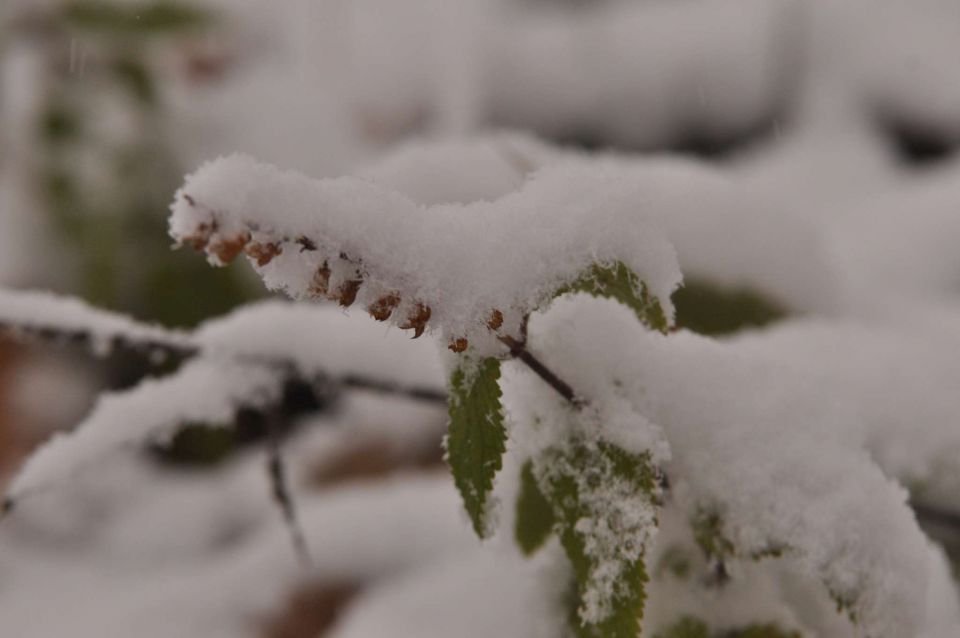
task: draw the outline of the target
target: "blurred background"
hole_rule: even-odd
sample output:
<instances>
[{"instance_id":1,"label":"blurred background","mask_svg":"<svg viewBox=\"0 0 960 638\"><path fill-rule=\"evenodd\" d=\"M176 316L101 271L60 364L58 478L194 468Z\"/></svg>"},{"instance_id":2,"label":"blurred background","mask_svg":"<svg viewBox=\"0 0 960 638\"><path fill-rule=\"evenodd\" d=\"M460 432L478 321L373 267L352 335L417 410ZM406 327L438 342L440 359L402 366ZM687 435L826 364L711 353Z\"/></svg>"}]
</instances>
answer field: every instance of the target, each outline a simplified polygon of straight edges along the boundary
<instances>
[{"instance_id":1,"label":"blurred background","mask_svg":"<svg viewBox=\"0 0 960 638\"><path fill-rule=\"evenodd\" d=\"M729 218L674 229L688 285L676 297L679 324L707 334L727 334L794 315L863 316L917 303L952 304L960 294L960 164L954 154L960 140L960 2L953 0L102 0L5 0L0 8L0 287L50 289L167 326L190 327L266 294L244 264L212 270L199 255L172 252L166 230L167 207L183 176L207 159L238 151L317 177L354 172L412 140L454 140L511 128L573 150L694 157L749 194L756 211L729 211ZM135 626L139 635L319 636L379 571L303 581L284 557L285 573L266 573L238 594L223 568L209 585L225 588L205 601L177 599L180 563L221 556L278 523L252 451L263 440L262 423L225 430L188 423L176 438L109 476L159 471L155 494L92 485L72 508L59 505L4 540L0 553L0 615L24 636L46 636L66 625L77 635L126 635ZM127 388L155 370L142 355L118 352L98 361L77 350L0 340L0 485L35 444L81 420L100 390ZM307 397L304 419L369 426L359 443L341 435L296 433L303 489L333 492L398 471L414 475L443 473L439 444L444 410L371 397L335 412L330 397ZM193 615L182 632L162 628L167 613ZM31 561L11 558L21 543L43 546ZM157 526L165 511L194 520L182 526ZM152 589L131 593L144 578L161 578Z\"/></svg>"}]
</instances>

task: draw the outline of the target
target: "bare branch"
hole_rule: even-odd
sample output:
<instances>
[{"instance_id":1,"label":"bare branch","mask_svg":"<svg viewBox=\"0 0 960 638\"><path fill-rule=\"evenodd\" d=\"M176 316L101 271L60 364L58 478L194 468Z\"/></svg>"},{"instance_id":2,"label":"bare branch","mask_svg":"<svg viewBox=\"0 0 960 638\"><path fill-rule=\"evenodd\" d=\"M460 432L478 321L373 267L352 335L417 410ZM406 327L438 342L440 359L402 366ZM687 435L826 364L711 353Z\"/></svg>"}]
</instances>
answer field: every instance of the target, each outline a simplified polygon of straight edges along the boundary
<instances>
[{"instance_id":1,"label":"bare branch","mask_svg":"<svg viewBox=\"0 0 960 638\"><path fill-rule=\"evenodd\" d=\"M273 498L280 508L296 554L302 566L307 570L314 564L302 529L299 523L293 498L289 488L281 446L283 419L281 409L273 408L267 415L267 468L272 490Z\"/></svg>"}]
</instances>

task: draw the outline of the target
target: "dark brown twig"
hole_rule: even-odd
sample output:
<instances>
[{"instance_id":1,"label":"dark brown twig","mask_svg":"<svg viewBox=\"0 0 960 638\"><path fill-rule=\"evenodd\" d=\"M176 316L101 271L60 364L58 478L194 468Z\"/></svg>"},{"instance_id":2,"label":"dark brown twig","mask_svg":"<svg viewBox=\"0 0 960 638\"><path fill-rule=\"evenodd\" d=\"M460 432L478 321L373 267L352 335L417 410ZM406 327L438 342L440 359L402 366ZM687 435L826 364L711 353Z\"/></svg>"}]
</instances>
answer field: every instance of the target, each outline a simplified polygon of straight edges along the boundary
<instances>
[{"instance_id":1,"label":"dark brown twig","mask_svg":"<svg viewBox=\"0 0 960 638\"><path fill-rule=\"evenodd\" d=\"M508 336L498 336L498 339L510 348L510 354L521 361L559 394L577 409L583 408L586 404L585 400L577 396L570 385L563 380L527 349L525 342L521 342Z\"/></svg>"},{"instance_id":2,"label":"dark brown twig","mask_svg":"<svg viewBox=\"0 0 960 638\"><path fill-rule=\"evenodd\" d=\"M282 412L278 409L273 409L267 416L267 468L272 490L273 499L279 506L293 546L301 565L306 569L310 569L313 563L309 548L298 520L294 500L290 492L284 461L281 450Z\"/></svg>"}]
</instances>

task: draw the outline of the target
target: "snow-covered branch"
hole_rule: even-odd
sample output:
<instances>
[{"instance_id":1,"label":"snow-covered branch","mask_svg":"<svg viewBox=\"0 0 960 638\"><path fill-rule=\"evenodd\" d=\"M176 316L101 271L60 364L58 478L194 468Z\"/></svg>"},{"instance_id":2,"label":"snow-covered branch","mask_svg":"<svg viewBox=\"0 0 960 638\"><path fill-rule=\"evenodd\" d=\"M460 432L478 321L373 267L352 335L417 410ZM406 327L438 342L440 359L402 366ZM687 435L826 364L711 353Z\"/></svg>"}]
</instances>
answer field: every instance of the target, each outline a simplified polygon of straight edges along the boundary
<instances>
[{"instance_id":1,"label":"snow-covered branch","mask_svg":"<svg viewBox=\"0 0 960 638\"><path fill-rule=\"evenodd\" d=\"M107 355L114 347L141 350L150 354L188 356L195 354L196 348L188 333L139 322L125 315L95 308L79 299L45 292L4 290L0 288L0 330L16 337L35 338L64 343L77 343L89 347L97 355Z\"/></svg>"},{"instance_id":2,"label":"snow-covered branch","mask_svg":"<svg viewBox=\"0 0 960 638\"><path fill-rule=\"evenodd\" d=\"M106 355L114 348L137 350L158 358L208 358L272 367L287 375L298 375L309 381L321 381L331 385L407 396L419 400L443 403L442 377L429 348L412 346L393 335L380 349L375 344L385 341L384 332L369 321L351 320L330 306L301 306L275 301L253 304L223 318L208 321L193 332L174 330L139 322L125 315L95 308L78 299L41 292L0 290L0 332L21 339L40 339L57 343L75 343L88 347L98 355ZM309 333L318 327L323 333L337 336L318 340ZM356 356L366 351L371 356ZM406 356L409 364L401 363Z\"/></svg>"},{"instance_id":3,"label":"snow-covered branch","mask_svg":"<svg viewBox=\"0 0 960 638\"><path fill-rule=\"evenodd\" d=\"M624 262L660 303L669 318L672 314L669 298L680 279L674 252L647 205L649 193L619 172L561 163L534 173L518 190L491 201L422 205L400 191L357 177L315 180L237 155L210 162L188 178L173 202L169 230L177 242L205 251L213 264L224 264L244 252L254 262L268 287L284 290L294 298L330 298L347 307L358 302L374 317L420 333L434 327L457 352L472 345L477 353L503 353L503 349L488 325L495 321L498 333L518 339L523 318L598 263Z\"/></svg>"}]
</instances>

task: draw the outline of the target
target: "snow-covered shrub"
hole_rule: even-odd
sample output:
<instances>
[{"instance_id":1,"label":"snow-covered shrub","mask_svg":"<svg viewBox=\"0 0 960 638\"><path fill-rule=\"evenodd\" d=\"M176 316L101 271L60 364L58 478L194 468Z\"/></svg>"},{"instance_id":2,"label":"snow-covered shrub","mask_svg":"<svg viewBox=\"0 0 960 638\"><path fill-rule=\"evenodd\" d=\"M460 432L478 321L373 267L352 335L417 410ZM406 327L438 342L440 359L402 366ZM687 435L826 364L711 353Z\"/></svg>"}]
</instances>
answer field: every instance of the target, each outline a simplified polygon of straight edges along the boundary
<instances>
[{"instance_id":1,"label":"snow-covered shrub","mask_svg":"<svg viewBox=\"0 0 960 638\"><path fill-rule=\"evenodd\" d=\"M496 588L528 606L520 611L495 596L451 588L455 608L494 605L515 610L500 620L513 635L555 635L568 629L581 636L685 638L723 636L950 636L960 622L960 608L944 555L919 529L902 484L932 503L954 509L960 441L949 424L960 408L948 389L960 372L937 341L849 322L795 319L773 329L719 342L675 328L671 295L681 283L680 265L713 221L697 218L696 205L712 200L721 208L711 213L749 221L737 197L715 174L684 164L564 153L524 137L501 135L477 140L407 148L359 175L316 180L241 156L220 158L189 176L173 202L169 228L176 243L203 251L215 266L245 255L269 288L285 291L299 303L264 302L192 332L164 330L44 294L7 292L0 295L0 320L26 334L85 341L100 353L118 345L188 360L175 373L102 398L76 432L55 438L29 460L9 488L6 503L12 517L40 493L50 493L118 447L170 438L183 423L231 424L239 411L254 411L274 424L288 382L298 380L320 392L353 387L449 405L446 457L473 529L487 543L450 572L429 577L453 584L495 566L508 575ZM300 531L276 446L272 471L275 489L302 552L324 555L306 523ZM415 603L415 599L373 597L343 622L342 636L376 634L377 611ZM797 302L784 272L754 279L755 287ZM404 337L434 336L446 352L443 362L422 342ZM686 241L679 263L670 235ZM866 373L900 365L900 376ZM706 261L723 273L723 256ZM386 331L360 313L394 326Z\"/></svg>"},{"instance_id":2,"label":"snow-covered shrub","mask_svg":"<svg viewBox=\"0 0 960 638\"><path fill-rule=\"evenodd\" d=\"M363 176L315 180L240 156L218 159L189 176L172 204L171 233L177 242L204 251L216 266L245 254L269 286L302 300L330 299L419 336L427 332L447 347L449 419L447 459L475 531L482 538L515 538L520 554L541 553L567 568L537 581L558 611L536 624L555 632L565 617L577 635L590 636L766 636L823 635L944 636L960 617L944 557L923 535L896 480L931 482L937 478L910 474L939 450L919 450L912 460L885 446L903 431L839 400L816 363L790 362L788 336L724 343L669 329L674 315L670 295L680 283L680 268L662 221L689 205L670 185L669 170L610 158L563 157L527 139L492 138L484 152L459 150L462 172L450 173L442 195L428 193L431 151L385 162ZM102 400L79 430L38 451L9 488L9 507L63 479L116 446L168 435L182 422L228 423L239 407L269 412L291 376L436 398L437 361L392 331L388 346L381 331L324 305L268 306L188 334L148 328L77 305L41 296L7 293L4 320L28 330L79 334L101 348L122 341L195 358L173 375ZM491 159L502 163L501 173L465 169ZM432 165L457 158L459 152L440 146ZM693 190L711 183L677 167ZM50 325L51 303L61 317Z\"/></svg>"}]
</instances>

